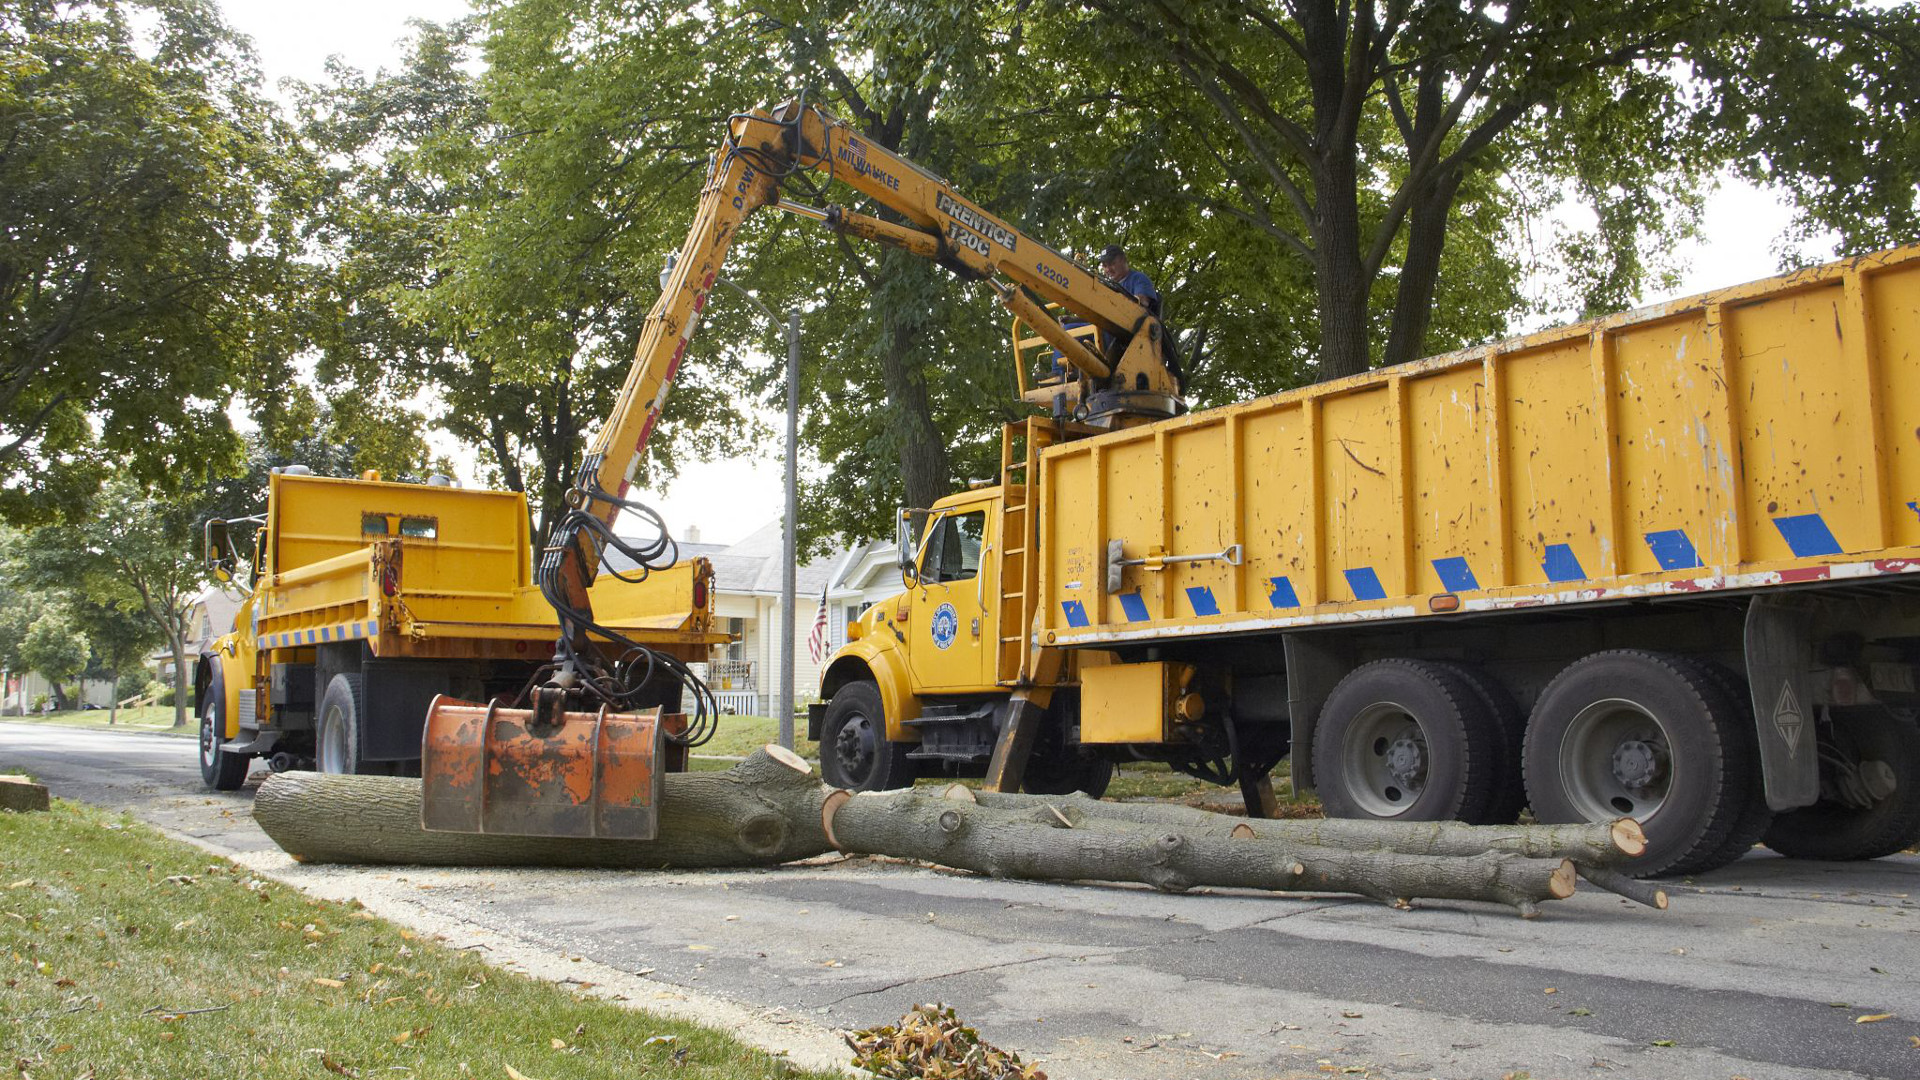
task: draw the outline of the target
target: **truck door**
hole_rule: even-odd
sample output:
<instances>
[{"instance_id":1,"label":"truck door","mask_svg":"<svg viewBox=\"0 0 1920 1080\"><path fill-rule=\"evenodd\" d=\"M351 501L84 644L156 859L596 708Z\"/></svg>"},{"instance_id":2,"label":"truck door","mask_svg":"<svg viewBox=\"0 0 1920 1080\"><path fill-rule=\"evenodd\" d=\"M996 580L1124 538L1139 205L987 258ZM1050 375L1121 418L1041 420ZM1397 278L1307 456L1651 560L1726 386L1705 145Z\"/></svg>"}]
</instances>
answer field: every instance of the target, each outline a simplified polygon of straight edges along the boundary
<instances>
[{"instance_id":1,"label":"truck door","mask_svg":"<svg viewBox=\"0 0 1920 1080\"><path fill-rule=\"evenodd\" d=\"M914 588L909 657L919 692L949 692L988 688L994 683L990 665L996 636L989 611L994 607L991 576L994 568L989 531L992 518L984 504L952 508L939 515L930 526L921 557L919 584Z\"/></svg>"}]
</instances>

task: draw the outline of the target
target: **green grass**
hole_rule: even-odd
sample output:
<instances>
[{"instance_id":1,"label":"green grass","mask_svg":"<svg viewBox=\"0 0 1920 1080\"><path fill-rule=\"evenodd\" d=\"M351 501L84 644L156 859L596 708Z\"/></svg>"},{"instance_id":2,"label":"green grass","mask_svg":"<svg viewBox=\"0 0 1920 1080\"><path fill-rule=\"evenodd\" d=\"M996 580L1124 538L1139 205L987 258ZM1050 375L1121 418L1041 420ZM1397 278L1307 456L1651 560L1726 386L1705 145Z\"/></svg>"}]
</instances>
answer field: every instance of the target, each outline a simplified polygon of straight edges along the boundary
<instances>
[{"instance_id":1,"label":"green grass","mask_svg":"<svg viewBox=\"0 0 1920 1080\"><path fill-rule=\"evenodd\" d=\"M41 714L0 717L6 722L78 727L122 729L147 732L197 734L190 711L185 728L174 728L174 711L172 706L145 706L118 710L117 723L109 724L110 710L72 710Z\"/></svg>"},{"instance_id":2,"label":"green grass","mask_svg":"<svg viewBox=\"0 0 1920 1080\"><path fill-rule=\"evenodd\" d=\"M201 1078L214 1076L504 1078L509 1066L536 1080L663 1076L702 1080L831 1075L800 1071L721 1032L642 1012L487 966L473 955L435 944L348 904L314 899L153 832L129 818L58 801L50 814L0 814L0 1048L13 1073L40 1078Z\"/></svg>"},{"instance_id":3,"label":"green grass","mask_svg":"<svg viewBox=\"0 0 1920 1080\"><path fill-rule=\"evenodd\" d=\"M721 716L716 733L711 741L693 752L704 755L743 757L764 745L778 742L778 722L774 718L750 716ZM818 744L806 738L807 724L804 715L795 720L795 749L803 758L818 761Z\"/></svg>"}]
</instances>

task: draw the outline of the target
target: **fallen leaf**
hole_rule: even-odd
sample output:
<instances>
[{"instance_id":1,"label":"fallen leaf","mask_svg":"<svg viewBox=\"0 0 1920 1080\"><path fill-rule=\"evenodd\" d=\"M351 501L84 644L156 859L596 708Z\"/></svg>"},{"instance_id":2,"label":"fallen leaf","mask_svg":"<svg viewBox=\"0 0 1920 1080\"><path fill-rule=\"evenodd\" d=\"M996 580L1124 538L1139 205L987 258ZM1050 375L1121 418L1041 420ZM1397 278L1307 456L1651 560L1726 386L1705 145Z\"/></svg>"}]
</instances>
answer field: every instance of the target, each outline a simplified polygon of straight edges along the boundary
<instances>
[{"instance_id":1,"label":"fallen leaf","mask_svg":"<svg viewBox=\"0 0 1920 1080\"><path fill-rule=\"evenodd\" d=\"M1676 1046L1676 1041L1669 1039L1653 1040L1651 1045L1658 1047L1672 1047Z\"/></svg>"},{"instance_id":2,"label":"fallen leaf","mask_svg":"<svg viewBox=\"0 0 1920 1080\"><path fill-rule=\"evenodd\" d=\"M699 944L693 944L686 947L686 951L712 951L713 947L709 945Z\"/></svg>"},{"instance_id":3,"label":"fallen leaf","mask_svg":"<svg viewBox=\"0 0 1920 1080\"><path fill-rule=\"evenodd\" d=\"M1592 1015L1591 1010L1585 1007L1577 1007L1569 1011L1569 1015L1582 1017Z\"/></svg>"},{"instance_id":4,"label":"fallen leaf","mask_svg":"<svg viewBox=\"0 0 1920 1080\"><path fill-rule=\"evenodd\" d=\"M531 1080L531 1079L510 1065L502 1064L510 1080Z\"/></svg>"},{"instance_id":5,"label":"fallen leaf","mask_svg":"<svg viewBox=\"0 0 1920 1080\"><path fill-rule=\"evenodd\" d=\"M177 1034L174 1032L169 1031L163 1032L159 1036L162 1041L172 1041L177 1038Z\"/></svg>"},{"instance_id":6,"label":"fallen leaf","mask_svg":"<svg viewBox=\"0 0 1920 1080\"><path fill-rule=\"evenodd\" d=\"M1544 993L1550 995L1558 993L1557 988L1549 987L1544 989Z\"/></svg>"},{"instance_id":7,"label":"fallen leaf","mask_svg":"<svg viewBox=\"0 0 1920 1080\"><path fill-rule=\"evenodd\" d=\"M1911 1046L1916 1049L1920 1049L1920 1036L1909 1036Z\"/></svg>"},{"instance_id":8,"label":"fallen leaf","mask_svg":"<svg viewBox=\"0 0 1920 1080\"><path fill-rule=\"evenodd\" d=\"M1887 1020L1893 1018L1895 1014L1889 1013L1881 1013L1877 1014L1869 1014L1856 1017L1854 1021L1857 1024L1875 1023Z\"/></svg>"},{"instance_id":9,"label":"fallen leaf","mask_svg":"<svg viewBox=\"0 0 1920 1080\"><path fill-rule=\"evenodd\" d=\"M662 1034L649 1037L643 1041L642 1045L672 1044L677 1041L677 1036L670 1034Z\"/></svg>"},{"instance_id":10,"label":"fallen leaf","mask_svg":"<svg viewBox=\"0 0 1920 1080\"><path fill-rule=\"evenodd\" d=\"M1363 1018L1362 1012L1348 1010L1342 1012L1341 1015L1346 1018L1353 1019Z\"/></svg>"},{"instance_id":11,"label":"fallen leaf","mask_svg":"<svg viewBox=\"0 0 1920 1080\"><path fill-rule=\"evenodd\" d=\"M559 1050L565 1049L568 1045L564 1040L554 1037L550 1039L550 1045L552 1049Z\"/></svg>"},{"instance_id":12,"label":"fallen leaf","mask_svg":"<svg viewBox=\"0 0 1920 1080\"><path fill-rule=\"evenodd\" d=\"M311 980L314 984L334 988L341 988L345 986L344 981L330 978L316 977Z\"/></svg>"}]
</instances>

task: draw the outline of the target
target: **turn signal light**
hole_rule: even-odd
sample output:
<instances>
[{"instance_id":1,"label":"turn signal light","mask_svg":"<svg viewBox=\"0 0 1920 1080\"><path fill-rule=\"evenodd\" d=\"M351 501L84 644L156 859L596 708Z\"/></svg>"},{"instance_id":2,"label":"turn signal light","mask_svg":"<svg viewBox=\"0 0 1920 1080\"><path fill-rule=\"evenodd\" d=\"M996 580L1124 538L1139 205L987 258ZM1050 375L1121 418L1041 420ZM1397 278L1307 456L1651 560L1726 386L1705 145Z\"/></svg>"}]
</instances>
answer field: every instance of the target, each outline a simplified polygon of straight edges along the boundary
<instances>
[{"instance_id":1,"label":"turn signal light","mask_svg":"<svg viewBox=\"0 0 1920 1080\"><path fill-rule=\"evenodd\" d=\"M1430 598L1429 605L1431 611L1441 613L1457 611L1461 605L1460 598L1455 594L1449 593L1435 594Z\"/></svg>"}]
</instances>

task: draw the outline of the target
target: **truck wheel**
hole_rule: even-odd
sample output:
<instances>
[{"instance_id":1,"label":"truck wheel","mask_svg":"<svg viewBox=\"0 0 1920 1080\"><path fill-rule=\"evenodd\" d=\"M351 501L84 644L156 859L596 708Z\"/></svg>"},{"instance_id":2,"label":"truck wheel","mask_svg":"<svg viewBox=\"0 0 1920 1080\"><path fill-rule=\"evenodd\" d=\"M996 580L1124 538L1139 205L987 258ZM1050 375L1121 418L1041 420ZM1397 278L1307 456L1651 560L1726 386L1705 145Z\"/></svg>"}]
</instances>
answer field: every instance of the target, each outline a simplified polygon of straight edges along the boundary
<instances>
[{"instance_id":1,"label":"truck wheel","mask_svg":"<svg viewBox=\"0 0 1920 1080\"><path fill-rule=\"evenodd\" d=\"M1743 857L1762 841L1775 816L1765 799L1763 774L1759 765L1757 742L1751 749L1755 780L1751 783L1746 805L1730 833L1713 865L1723 865ZM1736 722L1744 734L1755 731L1749 684L1743 676L1714 661L1698 660L1696 665L1712 679L1725 695L1737 718Z\"/></svg>"},{"instance_id":2,"label":"truck wheel","mask_svg":"<svg viewBox=\"0 0 1920 1080\"><path fill-rule=\"evenodd\" d=\"M914 782L913 762L906 757L912 745L889 742L885 736L885 719L876 683L856 679L836 689L823 718L820 742L822 775L828 784L851 791L880 790L908 787Z\"/></svg>"},{"instance_id":3,"label":"truck wheel","mask_svg":"<svg viewBox=\"0 0 1920 1080\"><path fill-rule=\"evenodd\" d=\"M1844 710L1837 724L1819 726L1823 798L1815 804L1777 815L1765 836L1766 844L1784 856L1831 861L1872 859L1894 854L1920 843L1920 727L1913 715L1877 707Z\"/></svg>"},{"instance_id":4,"label":"truck wheel","mask_svg":"<svg viewBox=\"0 0 1920 1080\"><path fill-rule=\"evenodd\" d=\"M249 772L251 755L230 753L220 748L224 738L223 725L219 724L217 704L209 699L200 701L196 710L199 715L199 753L200 773L204 782L209 788L219 791L234 791L242 787Z\"/></svg>"},{"instance_id":5,"label":"truck wheel","mask_svg":"<svg viewBox=\"0 0 1920 1080\"><path fill-rule=\"evenodd\" d=\"M1386 819L1408 821L1483 820L1493 800L1498 737L1488 712L1470 686L1442 665L1417 660L1387 659L1365 664L1342 679L1324 704L1314 734L1313 756L1316 787L1328 817Z\"/></svg>"},{"instance_id":6,"label":"truck wheel","mask_svg":"<svg viewBox=\"0 0 1920 1080\"><path fill-rule=\"evenodd\" d=\"M1647 833L1647 852L1628 867L1637 876L1696 873L1723 865L1742 853L1728 851L1728 842L1755 797L1757 754L1750 724L1742 728L1744 714L1700 664L1683 656L1635 650L1617 650L1587 656L1562 671L1541 695L1529 720L1523 755L1526 788L1535 819L1548 824L1635 818Z\"/></svg>"},{"instance_id":7,"label":"truck wheel","mask_svg":"<svg viewBox=\"0 0 1920 1080\"><path fill-rule=\"evenodd\" d=\"M1521 764L1526 716L1505 686L1479 666L1462 662L1424 661L1433 666L1454 674L1471 689L1490 721L1497 740L1494 747L1492 793L1488 809L1474 824L1513 825L1526 803Z\"/></svg>"},{"instance_id":8,"label":"truck wheel","mask_svg":"<svg viewBox=\"0 0 1920 1080\"><path fill-rule=\"evenodd\" d=\"M343 673L335 675L326 688L316 718L315 732L316 766L319 773L354 774L362 771L360 755L361 741L360 734L365 715L360 674Z\"/></svg>"}]
</instances>

